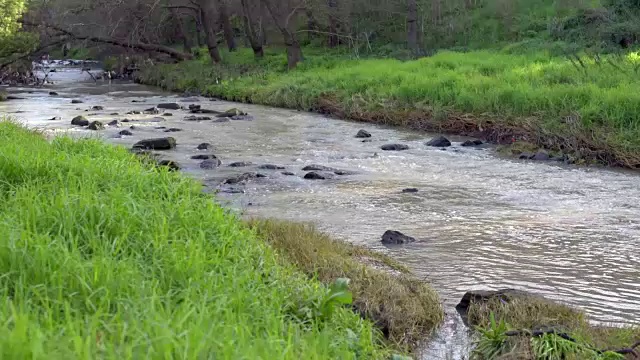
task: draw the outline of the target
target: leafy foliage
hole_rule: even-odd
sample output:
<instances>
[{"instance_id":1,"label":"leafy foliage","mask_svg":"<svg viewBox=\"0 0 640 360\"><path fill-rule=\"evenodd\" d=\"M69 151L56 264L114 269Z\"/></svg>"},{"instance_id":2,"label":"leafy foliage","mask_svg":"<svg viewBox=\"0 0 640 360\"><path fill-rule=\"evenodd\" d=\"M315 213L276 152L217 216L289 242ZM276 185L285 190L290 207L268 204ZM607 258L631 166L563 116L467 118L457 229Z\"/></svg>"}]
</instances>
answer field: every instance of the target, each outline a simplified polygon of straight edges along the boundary
<instances>
[{"instance_id":1,"label":"leafy foliage","mask_svg":"<svg viewBox=\"0 0 640 360\"><path fill-rule=\"evenodd\" d=\"M0 0L0 39L4 38L11 35L17 31L20 27L17 21L22 15L26 9L26 0Z\"/></svg>"},{"instance_id":2,"label":"leafy foliage","mask_svg":"<svg viewBox=\"0 0 640 360\"><path fill-rule=\"evenodd\" d=\"M493 313L490 316L490 325L486 328L478 327L475 329L479 332L480 336L476 343L475 349L473 354L477 360L492 360L503 354L507 350L508 344L508 337L504 334L508 331L508 327L504 319L497 322Z\"/></svg>"}]
</instances>

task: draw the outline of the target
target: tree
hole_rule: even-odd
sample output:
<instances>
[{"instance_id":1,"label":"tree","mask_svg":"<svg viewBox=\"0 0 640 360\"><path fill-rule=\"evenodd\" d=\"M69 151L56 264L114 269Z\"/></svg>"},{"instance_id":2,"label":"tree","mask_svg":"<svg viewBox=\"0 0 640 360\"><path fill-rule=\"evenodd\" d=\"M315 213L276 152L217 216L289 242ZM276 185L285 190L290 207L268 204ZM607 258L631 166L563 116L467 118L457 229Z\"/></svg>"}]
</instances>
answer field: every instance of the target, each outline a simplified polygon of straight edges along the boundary
<instances>
[{"instance_id":1,"label":"tree","mask_svg":"<svg viewBox=\"0 0 640 360\"><path fill-rule=\"evenodd\" d=\"M255 6L256 0L241 0L241 2L243 13L243 18L245 30L248 40L256 58L262 58L264 54L263 46L264 42L261 21L258 25L255 16Z\"/></svg>"},{"instance_id":2,"label":"tree","mask_svg":"<svg viewBox=\"0 0 640 360\"><path fill-rule=\"evenodd\" d=\"M197 0L197 4L199 7L199 12L202 26L204 31L206 44L211 58L214 63L218 63L222 61L222 58L219 51L217 43L217 38L215 30L215 14L210 0Z\"/></svg>"},{"instance_id":3,"label":"tree","mask_svg":"<svg viewBox=\"0 0 640 360\"><path fill-rule=\"evenodd\" d=\"M303 61L304 57L298 40L294 32L290 28L292 19L296 12L301 9L301 3L294 6L290 6L288 1L284 0L277 0L278 5L275 5L276 0L262 0L262 2L273 19L276 26L282 34L287 51L287 60L288 68L291 69L295 68L299 62Z\"/></svg>"},{"instance_id":4,"label":"tree","mask_svg":"<svg viewBox=\"0 0 640 360\"><path fill-rule=\"evenodd\" d=\"M4 38L13 34L19 29L19 23L16 21L22 16L26 9L26 0L0 0L0 38Z\"/></svg>"},{"instance_id":5,"label":"tree","mask_svg":"<svg viewBox=\"0 0 640 360\"><path fill-rule=\"evenodd\" d=\"M223 32L228 49L231 52L236 50L237 48L235 40L233 28L231 24L229 11L225 0L217 0L217 7L219 11L219 20L222 27Z\"/></svg>"},{"instance_id":6,"label":"tree","mask_svg":"<svg viewBox=\"0 0 640 360\"><path fill-rule=\"evenodd\" d=\"M408 47L414 54L418 54L419 50L418 39L418 12L416 0L407 0L407 37Z\"/></svg>"}]
</instances>

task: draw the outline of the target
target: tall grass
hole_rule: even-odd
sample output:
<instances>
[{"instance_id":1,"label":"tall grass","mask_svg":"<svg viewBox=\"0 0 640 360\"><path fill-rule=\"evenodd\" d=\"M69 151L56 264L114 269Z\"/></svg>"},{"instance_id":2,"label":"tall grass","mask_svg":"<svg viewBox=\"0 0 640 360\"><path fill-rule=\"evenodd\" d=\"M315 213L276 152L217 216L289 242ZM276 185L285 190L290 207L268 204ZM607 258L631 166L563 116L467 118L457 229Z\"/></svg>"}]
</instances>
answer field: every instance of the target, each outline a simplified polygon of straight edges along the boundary
<instances>
[{"instance_id":1,"label":"tall grass","mask_svg":"<svg viewBox=\"0 0 640 360\"><path fill-rule=\"evenodd\" d=\"M331 317L297 317L301 310L311 308L327 295L329 289L279 260L272 250L236 218L226 213L189 178L141 163L124 149L89 140L77 141L62 137L50 141L13 123L1 122L0 130L0 359L205 359L347 359L388 357L388 351L380 345L380 335L373 325L348 309L337 307Z\"/></svg>"},{"instance_id":2,"label":"tall grass","mask_svg":"<svg viewBox=\"0 0 640 360\"><path fill-rule=\"evenodd\" d=\"M151 69L141 75L142 81L175 90L199 90L209 95L237 101L308 110L322 111L357 120L375 121L446 132L479 133L490 130L556 150L576 153L577 157L584 157L611 164L632 167L640 167L640 94L635 90L640 84L640 57L636 52L621 56L611 55L607 57L588 56L552 57L542 53L527 56L491 51L478 51L463 53L444 51L434 56L406 62L390 59L355 59L330 53L307 55L308 61L292 72L284 72L284 56L271 54L262 62L255 62L247 51L234 54L223 66L212 66L201 60Z\"/></svg>"}]
</instances>

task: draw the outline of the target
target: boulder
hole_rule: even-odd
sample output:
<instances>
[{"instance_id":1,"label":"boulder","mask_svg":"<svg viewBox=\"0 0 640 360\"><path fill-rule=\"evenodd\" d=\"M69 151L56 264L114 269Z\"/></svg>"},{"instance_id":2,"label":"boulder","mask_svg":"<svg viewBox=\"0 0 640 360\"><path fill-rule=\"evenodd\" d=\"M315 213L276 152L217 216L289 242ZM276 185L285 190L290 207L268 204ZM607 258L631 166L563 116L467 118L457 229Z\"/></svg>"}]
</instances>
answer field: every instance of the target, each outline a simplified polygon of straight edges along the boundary
<instances>
[{"instance_id":1,"label":"boulder","mask_svg":"<svg viewBox=\"0 0 640 360\"><path fill-rule=\"evenodd\" d=\"M213 154L199 154L201 155L197 155L191 156L191 159L196 160L206 160L217 159L217 157Z\"/></svg>"},{"instance_id":2,"label":"boulder","mask_svg":"<svg viewBox=\"0 0 640 360\"><path fill-rule=\"evenodd\" d=\"M438 147L447 147L451 146L451 142L445 137L443 136L439 136L432 139L426 143L427 146Z\"/></svg>"},{"instance_id":3,"label":"boulder","mask_svg":"<svg viewBox=\"0 0 640 360\"><path fill-rule=\"evenodd\" d=\"M467 140L461 144L461 146L466 147L478 146L483 145L483 142L480 140Z\"/></svg>"},{"instance_id":4,"label":"boulder","mask_svg":"<svg viewBox=\"0 0 640 360\"><path fill-rule=\"evenodd\" d=\"M161 166L168 167L170 171L176 171L180 170L180 168L179 164L174 161L170 160L162 160L158 161L158 166Z\"/></svg>"},{"instance_id":5,"label":"boulder","mask_svg":"<svg viewBox=\"0 0 640 360\"><path fill-rule=\"evenodd\" d=\"M99 121L93 121L88 125L87 129L92 130L103 130L104 128L104 124Z\"/></svg>"},{"instance_id":6,"label":"boulder","mask_svg":"<svg viewBox=\"0 0 640 360\"><path fill-rule=\"evenodd\" d=\"M71 122L71 125L80 126L88 126L90 122L83 116L77 116L73 118Z\"/></svg>"},{"instance_id":7,"label":"boulder","mask_svg":"<svg viewBox=\"0 0 640 360\"><path fill-rule=\"evenodd\" d=\"M104 110L104 107L102 106L93 106L91 109L91 110L96 111L100 111Z\"/></svg>"},{"instance_id":8,"label":"boulder","mask_svg":"<svg viewBox=\"0 0 640 360\"><path fill-rule=\"evenodd\" d=\"M116 127L120 125L120 122L117 120L113 120L111 121L106 125L111 126L116 126Z\"/></svg>"},{"instance_id":9,"label":"boulder","mask_svg":"<svg viewBox=\"0 0 640 360\"><path fill-rule=\"evenodd\" d=\"M402 190L402 193L418 193L419 191L419 189L415 188L406 188Z\"/></svg>"},{"instance_id":10,"label":"boulder","mask_svg":"<svg viewBox=\"0 0 640 360\"><path fill-rule=\"evenodd\" d=\"M228 165L230 167L245 167L253 165L251 162L234 162Z\"/></svg>"},{"instance_id":11,"label":"boulder","mask_svg":"<svg viewBox=\"0 0 640 360\"><path fill-rule=\"evenodd\" d=\"M134 134L130 131L125 129L125 130L120 131L118 134L124 136L131 136Z\"/></svg>"},{"instance_id":12,"label":"boulder","mask_svg":"<svg viewBox=\"0 0 640 360\"><path fill-rule=\"evenodd\" d=\"M213 145L209 143L202 143L197 146L198 151L199 150L205 150L212 149L213 147Z\"/></svg>"},{"instance_id":13,"label":"boulder","mask_svg":"<svg viewBox=\"0 0 640 360\"><path fill-rule=\"evenodd\" d=\"M271 170L281 170L285 169L285 167L272 164L266 164L258 166L258 169Z\"/></svg>"},{"instance_id":14,"label":"boulder","mask_svg":"<svg viewBox=\"0 0 640 360\"><path fill-rule=\"evenodd\" d=\"M503 289L499 290L474 290L466 292L456 307L456 311L460 314L464 323L468 326L468 310L472 303L488 302L494 299L497 299L503 302L508 302L516 298L531 298L544 299L540 296L536 295L520 290L512 289Z\"/></svg>"},{"instance_id":15,"label":"boulder","mask_svg":"<svg viewBox=\"0 0 640 360\"><path fill-rule=\"evenodd\" d=\"M148 139L142 140L133 145L134 148L142 149L161 150L168 150L176 148L176 142L175 138L171 137L160 138Z\"/></svg>"},{"instance_id":16,"label":"boulder","mask_svg":"<svg viewBox=\"0 0 640 360\"><path fill-rule=\"evenodd\" d=\"M82 100L74 99L70 102L73 104L80 104L84 102Z\"/></svg>"},{"instance_id":17,"label":"boulder","mask_svg":"<svg viewBox=\"0 0 640 360\"><path fill-rule=\"evenodd\" d=\"M408 150L409 148L409 146L402 144L387 144L382 146L381 145L381 149L385 151L399 151Z\"/></svg>"},{"instance_id":18,"label":"boulder","mask_svg":"<svg viewBox=\"0 0 640 360\"><path fill-rule=\"evenodd\" d=\"M541 161L545 161L550 160L551 157L550 156L547 152L543 150L540 150L530 158L533 160Z\"/></svg>"},{"instance_id":19,"label":"boulder","mask_svg":"<svg viewBox=\"0 0 640 360\"><path fill-rule=\"evenodd\" d=\"M157 108L160 109L178 110L182 108L181 107L179 104L175 103L162 103L157 105Z\"/></svg>"},{"instance_id":20,"label":"boulder","mask_svg":"<svg viewBox=\"0 0 640 360\"><path fill-rule=\"evenodd\" d=\"M236 116L244 116L248 114L236 108L233 108L221 113L219 113L215 116L221 118L228 118ZM202 111L204 110L199 110Z\"/></svg>"},{"instance_id":21,"label":"boulder","mask_svg":"<svg viewBox=\"0 0 640 360\"><path fill-rule=\"evenodd\" d=\"M372 137L371 133L365 130L359 130L355 137L358 138L368 138Z\"/></svg>"},{"instance_id":22,"label":"boulder","mask_svg":"<svg viewBox=\"0 0 640 360\"><path fill-rule=\"evenodd\" d=\"M388 230L383 234L381 242L386 245L397 245L411 243L416 241L416 239L412 237L406 235L398 231Z\"/></svg>"},{"instance_id":23,"label":"boulder","mask_svg":"<svg viewBox=\"0 0 640 360\"><path fill-rule=\"evenodd\" d=\"M166 132L180 132L183 130L179 128L170 128L163 131Z\"/></svg>"},{"instance_id":24,"label":"boulder","mask_svg":"<svg viewBox=\"0 0 640 360\"><path fill-rule=\"evenodd\" d=\"M313 171L306 174L305 173L304 179L311 180L324 180L331 179L333 178L333 174L328 172L319 172Z\"/></svg>"},{"instance_id":25,"label":"boulder","mask_svg":"<svg viewBox=\"0 0 640 360\"><path fill-rule=\"evenodd\" d=\"M313 164L314 165L308 165L301 169L304 171L321 171L332 172L337 171L337 169L321 165L317 165Z\"/></svg>"},{"instance_id":26,"label":"boulder","mask_svg":"<svg viewBox=\"0 0 640 360\"><path fill-rule=\"evenodd\" d=\"M217 158L211 158L213 159L204 160L204 161L200 163L200 168L209 170L214 169L220 166L223 163Z\"/></svg>"}]
</instances>

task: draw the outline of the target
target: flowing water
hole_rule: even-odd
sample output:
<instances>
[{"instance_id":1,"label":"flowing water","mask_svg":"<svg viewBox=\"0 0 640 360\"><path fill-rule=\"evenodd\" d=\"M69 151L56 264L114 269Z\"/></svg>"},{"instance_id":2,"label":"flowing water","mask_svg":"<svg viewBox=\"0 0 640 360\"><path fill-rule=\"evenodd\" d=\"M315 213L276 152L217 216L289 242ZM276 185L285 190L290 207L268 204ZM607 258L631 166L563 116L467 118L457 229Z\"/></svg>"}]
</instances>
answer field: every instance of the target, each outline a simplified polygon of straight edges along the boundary
<instances>
[{"instance_id":1,"label":"flowing water","mask_svg":"<svg viewBox=\"0 0 640 360\"><path fill-rule=\"evenodd\" d=\"M449 312L444 330L425 349L424 359L460 359L466 356L468 337L462 324L451 310L468 289L516 288L530 291L582 309L595 321L617 325L640 324L640 177L631 172L590 168L567 167L552 163L521 161L499 158L492 148L477 149L458 146L463 139L453 137L454 146L445 150L424 146L431 134L342 121L302 112L195 98L186 98L131 83L91 82L77 69L61 69L48 77L58 83L45 89L11 89L24 99L0 103L0 111L36 127L82 135L100 136L113 143L129 146L141 139L171 135L178 140L177 150L162 152L164 158L175 160L187 171L213 189L224 179L249 171L266 174L229 194L224 187L219 195L221 201L249 215L315 223L320 229L340 238L387 253L411 268L416 275L430 282L439 292ZM177 102L183 105L198 104L207 109L222 110L237 107L251 113L253 120L209 121L184 121L189 112L182 110L166 110L174 115L124 115L131 110L141 111L163 102ZM301 168L312 163L355 172L328 180L304 180ZM123 127L111 127L97 132L74 128L69 125L71 118L78 115L106 123L114 119L133 119ZM223 166L213 170L203 170L191 156L208 152L195 149L203 141L214 145L213 153L223 160ZM388 229L397 230L417 238L418 242L400 247L387 248L380 244L380 236ZM410 146L409 151L381 152L380 145L400 142ZM363 142L353 136L363 127L372 133L371 142ZM253 167L233 168L225 165L238 161L253 162ZM265 164L283 166L287 170L259 170L256 166ZM117 137L116 133L132 125L133 136ZM157 127L180 128L180 132L167 133ZM104 111L84 111L95 105L104 106ZM419 188L418 193L402 193L403 188ZM84 104L71 104L71 99L82 99ZM49 90L58 92L57 96L48 95ZM282 171L291 171L293 176L283 175ZM49 120L58 115L62 120Z\"/></svg>"}]
</instances>

